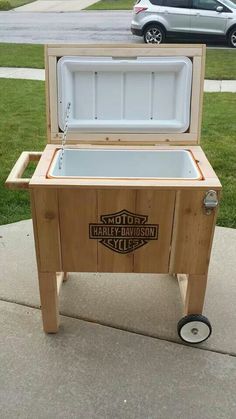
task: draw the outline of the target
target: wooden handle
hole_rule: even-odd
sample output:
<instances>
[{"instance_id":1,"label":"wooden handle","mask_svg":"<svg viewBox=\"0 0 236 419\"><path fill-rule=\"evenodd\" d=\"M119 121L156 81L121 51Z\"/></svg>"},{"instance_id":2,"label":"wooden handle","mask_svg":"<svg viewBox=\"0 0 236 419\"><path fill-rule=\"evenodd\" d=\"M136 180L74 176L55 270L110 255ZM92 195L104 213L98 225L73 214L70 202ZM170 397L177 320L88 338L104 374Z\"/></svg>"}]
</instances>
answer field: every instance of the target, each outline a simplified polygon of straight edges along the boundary
<instances>
[{"instance_id":1,"label":"wooden handle","mask_svg":"<svg viewBox=\"0 0 236 419\"><path fill-rule=\"evenodd\" d=\"M20 176L22 176L30 161L39 161L40 158L42 154L42 152L32 152L24 151L20 156L11 171L5 183L8 188L13 189L28 189L30 178L23 178Z\"/></svg>"}]
</instances>

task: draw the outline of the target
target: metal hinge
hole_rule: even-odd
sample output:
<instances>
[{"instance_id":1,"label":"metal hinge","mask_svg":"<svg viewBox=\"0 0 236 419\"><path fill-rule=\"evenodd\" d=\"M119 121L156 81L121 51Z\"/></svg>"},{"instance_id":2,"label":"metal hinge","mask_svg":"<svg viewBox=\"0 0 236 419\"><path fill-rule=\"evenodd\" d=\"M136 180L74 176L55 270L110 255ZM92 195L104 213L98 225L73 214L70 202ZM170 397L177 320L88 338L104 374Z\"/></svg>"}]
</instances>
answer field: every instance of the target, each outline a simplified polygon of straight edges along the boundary
<instances>
[{"instance_id":1,"label":"metal hinge","mask_svg":"<svg viewBox=\"0 0 236 419\"><path fill-rule=\"evenodd\" d=\"M203 201L205 209L206 214L209 215L211 214L214 209L218 206L218 199L216 191L212 190L209 190L205 195L204 201Z\"/></svg>"}]
</instances>

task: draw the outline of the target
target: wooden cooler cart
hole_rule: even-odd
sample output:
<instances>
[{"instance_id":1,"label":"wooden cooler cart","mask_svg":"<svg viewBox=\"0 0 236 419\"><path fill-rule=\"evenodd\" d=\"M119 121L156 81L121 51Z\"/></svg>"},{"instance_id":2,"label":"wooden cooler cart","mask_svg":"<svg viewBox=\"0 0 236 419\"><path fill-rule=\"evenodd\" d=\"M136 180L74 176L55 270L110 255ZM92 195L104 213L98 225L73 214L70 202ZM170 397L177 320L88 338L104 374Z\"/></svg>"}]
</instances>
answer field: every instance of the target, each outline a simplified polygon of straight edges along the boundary
<instances>
[{"instance_id":1,"label":"wooden cooler cart","mask_svg":"<svg viewBox=\"0 0 236 419\"><path fill-rule=\"evenodd\" d=\"M205 46L201 45L51 45L45 47L48 144L43 153L23 152L5 183L11 188L30 188L43 323L45 333L57 333L59 325L58 297L61 284L67 272L103 272L168 273L177 277L184 303L184 317L178 322L178 332L183 341L196 344L208 338L211 332L210 321L202 315L212 242L216 220L216 213L221 186L217 177L199 145L200 137L204 76ZM32 179L25 179L21 177L29 161L40 159Z\"/></svg>"}]
</instances>

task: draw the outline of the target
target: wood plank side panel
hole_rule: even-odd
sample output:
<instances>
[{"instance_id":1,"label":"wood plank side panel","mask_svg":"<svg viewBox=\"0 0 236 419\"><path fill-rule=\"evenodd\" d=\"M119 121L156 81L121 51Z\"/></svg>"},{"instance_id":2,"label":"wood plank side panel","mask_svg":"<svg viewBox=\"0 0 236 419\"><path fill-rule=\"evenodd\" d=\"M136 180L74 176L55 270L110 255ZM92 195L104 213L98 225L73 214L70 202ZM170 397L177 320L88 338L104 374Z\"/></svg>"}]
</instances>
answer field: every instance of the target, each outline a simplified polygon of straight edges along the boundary
<instances>
[{"instance_id":1,"label":"wood plank side panel","mask_svg":"<svg viewBox=\"0 0 236 419\"><path fill-rule=\"evenodd\" d=\"M67 188L59 190L59 203L61 236L62 256L62 263L63 271L76 272L97 272L97 240L89 240L89 223L97 223L97 201L96 190L78 189L73 189Z\"/></svg>"},{"instance_id":2,"label":"wood plank side panel","mask_svg":"<svg viewBox=\"0 0 236 419\"><path fill-rule=\"evenodd\" d=\"M195 135L196 140L197 138L197 143L200 143L201 126L202 112L203 101L204 79L204 70L203 63L205 63L205 54L203 54L203 57L193 57L193 72L192 89L191 112L191 116L190 133Z\"/></svg>"},{"instance_id":3,"label":"wood plank side panel","mask_svg":"<svg viewBox=\"0 0 236 419\"><path fill-rule=\"evenodd\" d=\"M196 132L192 133L169 133L165 134L151 133L139 133L141 132L133 133L105 133L89 132L91 133L83 132L79 132L73 133L72 131L68 133L66 143L69 144L95 144L108 145L112 144L121 145L133 145L157 145L159 144L168 146L173 143L176 145L184 145L188 144L197 145ZM51 132L51 144L61 144L62 138L62 134L56 130Z\"/></svg>"},{"instance_id":4,"label":"wood plank side panel","mask_svg":"<svg viewBox=\"0 0 236 419\"><path fill-rule=\"evenodd\" d=\"M121 57L146 56L190 56L188 57L201 56L202 54L202 45L178 45L168 44L157 46L145 45L145 47L138 45L133 44L129 44L121 46L114 44L107 45L103 45L97 44L97 46L92 45L85 44L87 45L76 45L68 46L70 45L62 46L64 45L58 46L50 45L48 51L50 56L54 57L61 56L74 56L78 55L89 56L110 56Z\"/></svg>"},{"instance_id":5,"label":"wood plank side panel","mask_svg":"<svg viewBox=\"0 0 236 419\"><path fill-rule=\"evenodd\" d=\"M136 200L136 213L139 214L148 216L148 220L146 224L158 224L158 240L151 240L139 249L134 252L134 272L161 273L168 273L171 239L174 212L175 198L175 191L145 190L138 190Z\"/></svg>"},{"instance_id":6,"label":"wood plank side panel","mask_svg":"<svg viewBox=\"0 0 236 419\"><path fill-rule=\"evenodd\" d=\"M101 216L115 213L124 210L124 209L133 213L135 212L135 190L128 190L120 189L118 190L98 190L98 222L101 222ZM125 254L119 253L106 247L102 243L98 242L98 272L133 272L133 252Z\"/></svg>"},{"instance_id":7,"label":"wood plank side panel","mask_svg":"<svg viewBox=\"0 0 236 419\"><path fill-rule=\"evenodd\" d=\"M38 267L41 272L52 272L61 271L61 260L60 241L59 222L57 189L52 189L40 188L32 191L33 216L34 218L34 228L36 243L37 258L38 262Z\"/></svg>"},{"instance_id":8,"label":"wood plank side panel","mask_svg":"<svg viewBox=\"0 0 236 419\"><path fill-rule=\"evenodd\" d=\"M50 143L51 141L51 127L50 104L50 100L49 81L49 72L48 53L48 48L46 44L44 47L44 52L45 72L45 94L46 114L46 119L47 127L46 125L47 133L47 142Z\"/></svg>"},{"instance_id":9,"label":"wood plank side panel","mask_svg":"<svg viewBox=\"0 0 236 419\"><path fill-rule=\"evenodd\" d=\"M179 273L197 274L198 275L207 273L210 258L211 248L215 225L216 219L216 211L212 211L211 215L206 215L203 205L203 201L206 191L202 190L198 191L182 190L177 192L174 226L170 265L170 272Z\"/></svg>"},{"instance_id":10,"label":"wood plank side panel","mask_svg":"<svg viewBox=\"0 0 236 419\"><path fill-rule=\"evenodd\" d=\"M49 108L47 112L50 117L50 123L49 121L50 126L48 142L50 143L51 141L52 136L51 132L57 132L58 134L58 119L57 98L57 89L58 85L57 78L57 59L58 58L49 56L48 58L47 67L45 70L48 72L47 75L47 86L49 93Z\"/></svg>"},{"instance_id":11,"label":"wood plank side panel","mask_svg":"<svg viewBox=\"0 0 236 419\"><path fill-rule=\"evenodd\" d=\"M30 199L31 207L32 219L34 235L34 240L36 257L38 272L40 269L40 258L39 245L38 232L37 223L36 210L35 205L34 194L33 190L30 190Z\"/></svg>"}]
</instances>

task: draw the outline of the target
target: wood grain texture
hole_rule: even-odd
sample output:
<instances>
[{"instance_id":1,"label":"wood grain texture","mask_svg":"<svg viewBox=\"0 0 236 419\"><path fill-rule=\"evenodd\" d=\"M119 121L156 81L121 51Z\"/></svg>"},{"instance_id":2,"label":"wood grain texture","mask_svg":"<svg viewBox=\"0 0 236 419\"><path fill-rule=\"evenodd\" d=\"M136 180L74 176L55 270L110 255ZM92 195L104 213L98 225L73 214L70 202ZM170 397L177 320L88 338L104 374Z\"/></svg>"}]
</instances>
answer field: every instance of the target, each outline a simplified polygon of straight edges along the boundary
<instances>
[{"instance_id":1,"label":"wood grain texture","mask_svg":"<svg viewBox=\"0 0 236 419\"><path fill-rule=\"evenodd\" d=\"M51 120L47 122L47 123L51 131L59 130L58 121L58 102L57 93L58 89L57 72L57 58L55 57L49 56L48 59L47 65L44 70L48 72L46 78L47 82L46 87L49 91L49 96L47 100L46 104L47 108L49 104L49 109L47 109L47 114ZM48 141L50 144L51 140L51 134L48 130L49 138L48 136ZM47 98L47 94L46 92L46 96Z\"/></svg>"},{"instance_id":2,"label":"wood grain texture","mask_svg":"<svg viewBox=\"0 0 236 419\"><path fill-rule=\"evenodd\" d=\"M202 314L204 304L206 288L207 284L207 274L203 274L205 275L188 275L186 295L185 299L184 308L184 315L195 314Z\"/></svg>"},{"instance_id":3,"label":"wood grain texture","mask_svg":"<svg viewBox=\"0 0 236 419\"><path fill-rule=\"evenodd\" d=\"M48 54L55 57L67 55L68 56L84 55L85 56L113 56L120 57L145 56L187 56L192 57L197 56L201 56L203 50L202 45L173 44L155 45L150 45L140 46L140 44L94 44L85 44L61 45L48 45Z\"/></svg>"},{"instance_id":4,"label":"wood grain texture","mask_svg":"<svg viewBox=\"0 0 236 419\"><path fill-rule=\"evenodd\" d=\"M120 211L124 209L133 213L135 213L135 200L136 194L134 190L126 190L120 189L118 190L98 190L98 223L102 220L99 218L103 215L112 214ZM98 272L133 272L133 253L123 254L118 253L106 247L100 243L98 243Z\"/></svg>"},{"instance_id":5,"label":"wood grain texture","mask_svg":"<svg viewBox=\"0 0 236 419\"><path fill-rule=\"evenodd\" d=\"M170 272L196 274L207 274L210 257L211 248L215 225L217 212L215 209L210 215L206 215L203 203L205 192L201 190L189 191L182 190L177 192L174 223L170 265Z\"/></svg>"},{"instance_id":6,"label":"wood grain texture","mask_svg":"<svg viewBox=\"0 0 236 419\"><path fill-rule=\"evenodd\" d=\"M38 261L40 271L45 272L62 271L61 266L60 237L59 225L58 204L57 190L53 189L49 190L44 188L41 188L32 192L32 196L34 208L34 223L35 239L37 243Z\"/></svg>"},{"instance_id":7,"label":"wood grain texture","mask_svg":"<svg viewBox=\"0 0 236 419\"><path fill-rule=\"evenodd\" d=\"M59 309L58 298L57 283L57 279L56 272L47 272L47 273L38 271L39 286L41 305L41 309L43 324L44 331L47 333L57 333L59 326Z\"/></svg>"},{"instance_id":8,"label":"wood grain texture","mask_svg":"<svg viewBox=\"0 0 236 419\"><path fill-rule=\"evenodd\" d=\"M196 132L174 133L162 133L154 132L142 133L138 132L128 133L124 132L116 133L117 132L112 133L86 132L78 132L68 131L66 144L71 144L108 144L106 145L113 144L123 145L127 144L150 145L163 144L168 146L169 144L180 145L184 145L188 144L193 145L197 145L198 141L196 136ZM53 144L61 144L62 140L62 134L56 130L51 132L51 138L49 142ZM195 119L197 116L195 114Z\"/></svg>"},{"instance_id":9,"label":"wood grain texture","mask_svg":"<svg viewBox=\"0 0 236 419\"><path fill-rule=\"evenodd\" d=\"M31 161L39 161L42 155L42 152L39 152L23 151L11 171L5 183L6 186L11 189L28 189L30 180L30 178L22 178L23 175L28 165Z\"/></svg>"},{"instance_id":10,"label":"wood grain texture","mask_svg":"<svg viewBox=\"0 0 236 419\"><path fill-rule=\"evenodd\" d=\"M97 271L97 240L89 240L89 223L97 222L97 199L96 190L75 190L68 188L59 190L60 227L61 231L61 238L62 260L63 271L90 272Z\"/></svg>"},{"instance_id":11,"label":"wood grain texture","mask_svg":"<svg viewBox=\"0 0 236 419\"><path fill-rule=\"evenodd\" d=\"M44 52L45 72L45 93L46 113L46 121L47 139L49 144L51 140L51 124L50 105L50 94L49 87L50 89L49 82L49 62L48 49L47 45L44 45Z\"/></svg>"},{"instance_id":12,"label":"wood grain texture","mask_svg":"<svg viewBox=\"0 0 236 419\"><path fill-rule=\"evenodd\" d=\"M191 109L191 117L190 130L191 134L194 134L197 139L197 143L200 143L200 136L199 127L200 129L199 119L201 116L202 100L201 102L202 96L201 92L202 84L202 76L203 78L202 69L202 57L194 57L193 59L193 63L192 86Z\"/></svg>"},{"instance_id":13,"label":"wood grain texture","mask_svg":"<svg viewBox=\"0 0 236 419\"><path fill-rule=\"evenodd\" d=\"M39 245L38 230L37 223L36 210L35 205L34 194L33 190L29 190L30 196L31 211L32 215L32 219L34 235L35 252L36 256L37 266L38 272L40 269L40 256Z\"/></svg>"},{"instance_id":14,"label":"wood grain texture","mask_svg":"<svg viewBox=\"0 0 236 419\"><path fill-rule=\"evenodd\" d=\"M135 251L134 256L134 272L161 273L167 273L169 268L169 262L171 239L174 212L175 198L175 191L138 190L136 194L136 207L135 212L144 215L148 215L148 223L153 224L159 224L158 240L151 240L141 248Z\"/></svg>"},{"instance_id":15,"label":"wood grain texture","mask_svg":"<svg viewBox=\"0 0 236 419\"><path fill-rule=\"evenodd\" d=\"M177 278L179 287L182 300L184 307L185 307L186 296L188 283L188 275L184 274L177 274L176 277Z\"/></svg>"}]
</instances>

